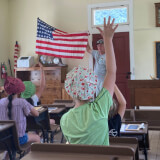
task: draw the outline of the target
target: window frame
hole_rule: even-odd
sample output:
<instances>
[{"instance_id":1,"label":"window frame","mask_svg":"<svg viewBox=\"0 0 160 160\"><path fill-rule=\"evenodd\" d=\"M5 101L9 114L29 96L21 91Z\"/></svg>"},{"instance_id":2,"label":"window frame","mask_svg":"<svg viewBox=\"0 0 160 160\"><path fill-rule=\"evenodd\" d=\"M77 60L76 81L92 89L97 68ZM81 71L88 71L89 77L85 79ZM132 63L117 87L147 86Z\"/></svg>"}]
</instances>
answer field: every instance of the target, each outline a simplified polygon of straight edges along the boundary
<instances>
[{"instance_id":1,"label":"window frame","mask_svg":"<svg viewBox=\"0 0 160 160\"><path fill-rule=\"evenodd\" d=\"M99 7L91 8L91 27L94 28L103 26L103 24L101 25L95 25L94 22L95 17L94 16L94 11L97 10L102 10L106 9L107 11L107 9L122 8L126 7L127 9L127 22L123 23L117 23L115 24L124 25L129 25L129 7L126 3L126 5L121 5L111 6Z\"/></svg>"}]
</instances>

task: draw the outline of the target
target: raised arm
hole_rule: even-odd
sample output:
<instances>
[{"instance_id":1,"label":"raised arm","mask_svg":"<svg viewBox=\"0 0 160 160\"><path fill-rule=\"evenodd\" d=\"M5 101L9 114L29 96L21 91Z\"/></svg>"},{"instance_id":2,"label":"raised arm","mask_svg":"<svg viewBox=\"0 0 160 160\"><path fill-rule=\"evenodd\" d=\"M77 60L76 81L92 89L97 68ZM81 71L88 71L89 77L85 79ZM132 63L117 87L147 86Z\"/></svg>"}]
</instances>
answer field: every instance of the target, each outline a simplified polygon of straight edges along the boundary
<instances>
[{"instance_id":1,"label":"raised arm","mask_svg":"<svg viewBox=\"0 0 160 160\"><path fill-rule=\"evenodd\" d=\"M126 101L123 95L117 86L118 85L115 85L114 90L115 94L117 98L117 100L119 104L118 108L118 112L121 117L122 120L125 112L126 106Z\"/></svg>"},{"instance_id":2,"label":"raised arm","mask_svg":"<svg viewBox=\"0 0 160 160\"><path fill-rule=\"evenodd\" d=\"M38 90L37 88L36 94L38 97L39 98L40 98L45 88L45 83L46 85L45 79L45 75L42 64L39 62L40 70L41 77L40 80L40 86Z\"/></svg>"},{"instance_id":3,"label":"raised arm","mask_svg":"<svg viewBox=\"0 0 160 160\"><path fill-rule=\"evenodd\" d=\"M108 18L108 22L106 25L106 20L104 17L104 30L100 29L102 28L97 27L97 28L100 32L102 36L104 41L106 60L106 65L107 73L105 78L104 81L103 87L107 89L110 93L112 97L114 92L114 88L116 77L116 63L114 51L113 45L112 41L113 37L115 31L118 26L119 25L113 26L114 24L114 20L115 20L114 18L112 22L110 22L111 17L110 19L110 17Z\"/></svg>"},{"instance_id":4,"label":"raised arm","mask_svg":"<svg viewBox=\"0 0 160 160\"><path fill-rule=\"evenodd\" d=\"M92 49L90 48L89 41L87 44L86 51L91 54L92 53Z\"/></svg>"}]
</instances>

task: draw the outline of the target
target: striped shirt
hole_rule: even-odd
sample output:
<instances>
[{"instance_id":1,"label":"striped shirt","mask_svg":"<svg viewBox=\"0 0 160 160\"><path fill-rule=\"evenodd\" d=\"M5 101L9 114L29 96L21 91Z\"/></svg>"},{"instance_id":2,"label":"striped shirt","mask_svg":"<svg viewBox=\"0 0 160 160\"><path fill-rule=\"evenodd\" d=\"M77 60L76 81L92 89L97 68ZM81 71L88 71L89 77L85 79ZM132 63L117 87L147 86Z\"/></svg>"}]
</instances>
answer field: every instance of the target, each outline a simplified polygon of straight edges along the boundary
<instances>
[{"instance_id":1,"label":"striped shirt","mask_svg":"<svg viewBox=\"0 0 160 160\"><path fill-rule=\"evenodd\" d=\"M18 132L18 136L20 137L24 136L26 129L26 116L28 116L30 112L33 107L32 105L28 103L25 99L19 98L14 98L12 101L12 112L11 110L12 116L12 121L13 119L16 123L17 130ZM7 97L5 98L0 99L0 120L9 120L8 115L8 109L7 107L9 102Z\"/></svg>"}]
</instances>

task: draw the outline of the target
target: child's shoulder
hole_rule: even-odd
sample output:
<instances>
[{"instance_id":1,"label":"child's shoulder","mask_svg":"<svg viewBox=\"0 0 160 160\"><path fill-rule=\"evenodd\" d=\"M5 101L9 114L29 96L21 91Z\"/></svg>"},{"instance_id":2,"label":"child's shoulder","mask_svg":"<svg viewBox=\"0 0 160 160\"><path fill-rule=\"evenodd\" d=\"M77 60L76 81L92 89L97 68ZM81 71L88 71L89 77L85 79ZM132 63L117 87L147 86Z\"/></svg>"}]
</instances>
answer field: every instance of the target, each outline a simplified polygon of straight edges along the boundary
<instances>
[{"instance_id":1,"label":"child's shoulder","mask_svg":"<svg viewBox=\"0 0 160 160\"><path fill-rule=\"evenodd\" d=\"M5 101L9 98L7 97L3 97L5 98L1 98L0 101L1 102Z\"/></svg>"}]
</instances>

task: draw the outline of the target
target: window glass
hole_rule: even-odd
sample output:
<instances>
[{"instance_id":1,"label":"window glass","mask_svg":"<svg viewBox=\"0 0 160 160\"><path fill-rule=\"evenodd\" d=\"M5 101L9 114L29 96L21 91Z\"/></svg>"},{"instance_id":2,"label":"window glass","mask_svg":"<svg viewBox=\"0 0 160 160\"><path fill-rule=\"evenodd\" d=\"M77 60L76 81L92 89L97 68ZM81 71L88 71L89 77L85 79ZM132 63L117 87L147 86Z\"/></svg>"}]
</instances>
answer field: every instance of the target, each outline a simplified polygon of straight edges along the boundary
<instances>
[{"instance_id":1,"label":"window glass","mask_svg":"<svg viewBox=\"0 0 160 160\"><path fill-rule=\"evenodd\" d=\"M92 21L93 19L92 25L94 26L98 26L103 25L104 17L106 17L106 21L110 15L112 20L114 17L115 19L115 23L122 24L128 24L128 7L126 6L121 6L119 7L106 8L92 9Z\"/></svg>"}]
</instances>

